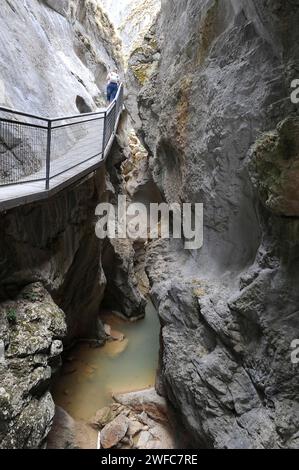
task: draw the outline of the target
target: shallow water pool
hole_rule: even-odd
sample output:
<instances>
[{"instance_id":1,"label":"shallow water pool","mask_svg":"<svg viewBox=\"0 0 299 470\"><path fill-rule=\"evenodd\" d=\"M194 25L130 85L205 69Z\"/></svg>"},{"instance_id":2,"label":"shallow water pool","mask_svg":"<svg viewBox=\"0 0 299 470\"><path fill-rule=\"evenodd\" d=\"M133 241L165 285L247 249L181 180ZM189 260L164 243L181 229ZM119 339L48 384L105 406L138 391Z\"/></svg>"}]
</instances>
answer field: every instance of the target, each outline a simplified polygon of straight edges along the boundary
<instances>
[{"instance_id":1,"label":"shallow water pool","mask_svg":"<svg viewBox=\"0 0 299 470\"><path fill-rule=\"evenodd\" d=\"M147 306L145 319L134 323L124 321L114 316L104 316L104 321L125 335L125 340L109 342L101 348L93 348L88 344L79 344L68 353L61 375L56 381L52 391L55 403L65 409L74 419L87 421L101 408L112 402L112 394L137 390L154 386L159 354L159 340L160 326L158 317L153 305L149 302Z\"/></svg>"}]
</instances>

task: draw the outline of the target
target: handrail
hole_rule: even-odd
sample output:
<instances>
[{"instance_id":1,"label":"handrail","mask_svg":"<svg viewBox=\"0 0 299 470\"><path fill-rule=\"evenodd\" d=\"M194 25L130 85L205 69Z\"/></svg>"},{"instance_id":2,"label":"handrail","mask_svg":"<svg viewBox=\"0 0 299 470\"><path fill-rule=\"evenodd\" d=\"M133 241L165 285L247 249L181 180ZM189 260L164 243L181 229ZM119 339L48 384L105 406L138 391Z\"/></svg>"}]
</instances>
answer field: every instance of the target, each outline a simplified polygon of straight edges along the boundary
<instances>
[{"instance_id":1,"label":"handrail","mask_svg":"<svg viewBox=\"0 0 299 470\"><path fill-rule=\"evenodd\" d=\"M22 116L31 118L43 121L48 121L49 119L44 117L32 114L26 113L21 111L6 107L0 107L0 111L9 113Z\"/></svg>"},{"instance_id":2,"label":"handrail","mask_svg":"<svg viewBox=\"0 0 299 470\"><path fill-rule=\"evenodd\" d=\"M65 120L70 120L80 118L82 118L94 116L101 115L105 113L105 111L99 111L95 112L81 113L79 114L66 116L62 116L48 119L49 121L54 122Z\"/></svg>"},{"instance_id":3,"label":"handrail","mask_svg":"<svg viewBox=\"0 0 299 470\"><path fill-rule=\"evenodd\" d=\"M45 181L45 189L49 192L51 179L90 161L90 166L94 168L96 158L100 158L98 164L105 158L115 135L120 116L123 109L123 84L121 84L114 100L107 108L97 112L85 113L75 115L47 118L3 107L0 107L0 111L42 121L47 124L35 124L24 120L0 118L0 142L6 149L0 156L0 175L3 179L0 183L0 187L40 181ZM85 165L85 171L89 167Z\"/></svg>"},{"instance_id":4,"label":"handrail","mask_svg":"<svg viewBox=\"0 0 299 470\"><path fill-rule=\"evenodd\" d=\"M100 111L83 113L79 113L75 115L63 116L51 118L47 118L42 116L27 113L12 109L13 108L0 107L0 111L22 116L30 118L47 122L51 121L52 122L63 120L67 120L79 118L83 117L96 116L94 115L104 114L105 111Z\"/></svg>"},{"instance_id":5,"label":"handrail","mask_svg":"<svg viewBox=\"0 0 299 470\"><path fill-rule=\"evenodd\" d=\"M24 112L22 111L16 110L12 108L0 106L0 111L22 116L47 122L54 122L64 120L68 120L93 116L107 113L117 100L121 91L123 84L121 83L118 89L117 95L113 102L109 105L107 109L103 109L99 111L83 113L79 113L74 115L64 116L59 116L52 118L47 117Z\"/></svg>"}]
</instances>

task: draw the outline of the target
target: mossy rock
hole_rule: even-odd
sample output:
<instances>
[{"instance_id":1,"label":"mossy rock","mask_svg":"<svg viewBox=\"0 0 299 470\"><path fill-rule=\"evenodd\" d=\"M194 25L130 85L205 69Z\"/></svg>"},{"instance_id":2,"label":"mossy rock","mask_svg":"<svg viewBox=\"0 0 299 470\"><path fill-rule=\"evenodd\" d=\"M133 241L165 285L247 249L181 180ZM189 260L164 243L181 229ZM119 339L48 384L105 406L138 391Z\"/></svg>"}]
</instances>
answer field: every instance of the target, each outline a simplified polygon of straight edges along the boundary
<instances>
[{"instance_id":1,"label":"mossy rock","mask_svg":"<svg viewBox=\"0 0 299 470\"><path fill-rule=\"evenodd\" d=\"M148 80L150 75L149 70L150 72L150 66L147 64L141 64L137 66L133 66L132 69L135 77L139 83L143 86Z\"/></svg>"},{"instance_id":2,"label":"mossy rock","mask_svg":"<svg viewBox=\"0 0 299 470\"><path fill-rule=\"evenodd\" d=\"M278 125L276 131L266 133L256 141L251 153L251 159L250 168L253 181L258 191L260 199L266 208L277 215L290 216L299 216L299 187L298 183L299 179L299 118L295 117L288 117Z\"/></svg>"}]
</instances>

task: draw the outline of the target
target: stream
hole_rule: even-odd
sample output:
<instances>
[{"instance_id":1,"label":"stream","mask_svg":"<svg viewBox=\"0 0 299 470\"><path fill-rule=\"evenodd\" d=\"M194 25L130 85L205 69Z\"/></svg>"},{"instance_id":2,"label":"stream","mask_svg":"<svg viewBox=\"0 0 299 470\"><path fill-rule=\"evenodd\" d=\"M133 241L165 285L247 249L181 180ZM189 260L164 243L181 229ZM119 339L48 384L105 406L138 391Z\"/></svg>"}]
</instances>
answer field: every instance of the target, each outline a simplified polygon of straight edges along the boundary
<instances>
[{"instance_id":1,"label":"stream","mask_svg":"<svg viewBox=\"0 0 299 470\"><path fill-rule=\"evenodd\" d=\"M152 303L148 302L145 319L132 323L121 319L113 315L104 315L103 321L111 326L113 330L123 333L124 337L122 341L109 341L101 348L94 348L87 344L79 344L68 352L60 375L54 385L52 392L55 403L69 413L73 419L88 422L98 410L112 403L112 394L134 391L154 386L159 354L159 341L160 325L157 313Z\"/></svg>"}]
</instances>

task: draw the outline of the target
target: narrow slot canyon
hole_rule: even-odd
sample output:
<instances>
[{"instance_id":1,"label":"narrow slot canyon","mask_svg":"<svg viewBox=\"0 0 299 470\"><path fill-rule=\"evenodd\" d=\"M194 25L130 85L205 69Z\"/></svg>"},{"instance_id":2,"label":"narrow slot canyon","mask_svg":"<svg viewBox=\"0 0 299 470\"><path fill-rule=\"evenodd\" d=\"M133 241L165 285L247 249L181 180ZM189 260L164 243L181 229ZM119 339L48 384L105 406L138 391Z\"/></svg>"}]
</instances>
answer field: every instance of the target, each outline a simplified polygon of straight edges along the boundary
<instances>
[{"instance_id":1,"label":"narrow slot canyon","mask_svg":"<svg viewBox=\"0 0 299 470\"><path fill-rule=\"evenodd\" d=\"M159 361L161 327L157 311L150 298L150 285L146 270L146 257L151 241L140 238L135 239L108 239L104 241L101 264L106 281L106 285L99 311L98 319L105 335L100 340L83 338L77 338L65 348L62 365L53 381L51 392L56 406L56 412L52 428L47 440L47 449L79 448L84 449L95 449L99 444L99 431L109 429L108 437L101 437L104 448L116 447L120 449L167 448L171 449L180 445L179 433L175 433L175 421L171 418L166 401L155 391ZM126 205L130 202L146 204L147 208L153 202L162 203L162 197L150 174L148 166L148 154L134 131L129 115L124 111L118 130L118 134L107 165L107 170L115 192L112 201L118 211L118 195L126 196ZM129 428L126 435L112 446L110 440L115 438L113 424Z\"/></svg>"},{"instance_id":2,"label":"narrow slot canyon","mask_svg":"<svg viewBox=\"0 0 299 470\"><path fill-rule=\"evenodd\" d=\"M298 173L299 124L296 82L299 59L298 37L299 3L278 0L36 0L4 0L0 20L0 43L2 47L0 90L0 449L69 449L123 451L132 450L197 451L217 449L299 449L298 356L299 206ZM109 97L109 86L114 85L115 97Z\"/></svg>"}]
</instances>

